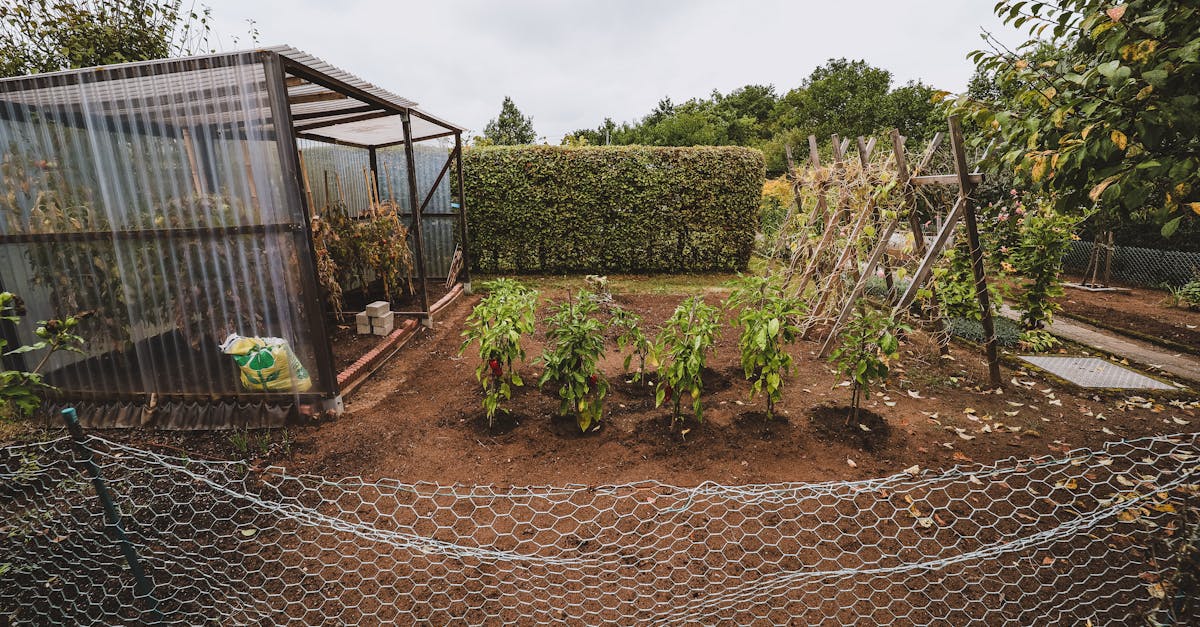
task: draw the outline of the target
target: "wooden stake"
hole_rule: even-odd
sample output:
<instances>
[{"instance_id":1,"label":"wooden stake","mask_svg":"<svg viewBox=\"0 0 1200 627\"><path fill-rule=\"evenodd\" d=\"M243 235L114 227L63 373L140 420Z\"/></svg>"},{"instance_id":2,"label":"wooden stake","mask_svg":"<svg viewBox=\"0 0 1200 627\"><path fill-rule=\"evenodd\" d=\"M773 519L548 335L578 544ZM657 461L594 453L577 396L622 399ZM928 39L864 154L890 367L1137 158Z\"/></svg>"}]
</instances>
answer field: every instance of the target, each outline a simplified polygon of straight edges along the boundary
<instances>
[{"instance_id":1,"label":"wooden stake","mask_svg":"<svg viewBox=\"0 0 1200 627\"><path fill-rule=\"evenodd\" d=\"M974 190L974 185L971 181L968 172L960 119L955 115L949 119L951 142L955 160L955 169L959 179L959 200L962 206L966 227L975 283L976 295L981 311L989 370L989 383L992 388L997 389L1002 387L997 343L995 335L994 323L984 265L983 254L979 238L976 217L971 196Z\"/></svg>"},{"instance_id":2,"label":"wooden stake","mask_svg":"<svg viewBox=\"0 0 1200 627\"><path fill-rule=\"evenodd\" d=\"M191 135L187 128L182 128L182 137L194 188L194 193L198 196L204 196L204 191L199 174L195 150Z\"/></svg>"}]
</instances>

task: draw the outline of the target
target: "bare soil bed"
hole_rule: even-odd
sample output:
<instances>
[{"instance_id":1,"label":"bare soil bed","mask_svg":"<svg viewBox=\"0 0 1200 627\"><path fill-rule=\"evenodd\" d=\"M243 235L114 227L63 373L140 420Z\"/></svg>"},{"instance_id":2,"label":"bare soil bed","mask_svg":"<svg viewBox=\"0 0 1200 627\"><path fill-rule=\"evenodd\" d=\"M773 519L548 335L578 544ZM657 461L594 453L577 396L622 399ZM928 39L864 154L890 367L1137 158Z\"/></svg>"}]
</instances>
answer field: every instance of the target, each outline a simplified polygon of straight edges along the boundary
<instances>
[{"instance_id":1,"label":"bare soil bed","mask_svg":"<svg viewBox=\"0 0 1200 627\"><path fill-rule=\"evenodd\" d=\"M349 399L345 415L333 421L293 429L288 453L272 460L292 470L334 476L390 477L409 482L514 484L600 484L653 479L682 486L704 482L747 483L863 478L898 472L913 465L931 468L1038 455L1125 438L1190 430L1198 418L1196 408L1170 406L1164 398L1150 403L1124 403L1125 396L1103 397L1068 389L1030 373L1005 371L1010 381L1002 394L984 393L976 384L987 379L981 355L957 345L944 360L922 334L913 334L887 388L873 394L864 406L887 424L869 438L838 431L835 417L850 395L826 362L815 357L819 344L804 340L793 350L798 365L774 421L765 421L762 399L751 400L738 363L736 329L727 326L710 360L706 381L705 421L672 428L668 410L655 408L651 386L626 382L620 373L620 357L614 351L603 365L613 384L603 429L587 436L578 434L572 420L555 417L558 405L554 391L536 389L542 330L526 344L530 359L522 373L528 385L515 391L510 414L488 427L481 408L473 354L458 355L463 320L479 297L465 297L446 310L429 331L425 331ZM654 333L684 295L617 295L618 303L645 316L648 333ZM221 455L222 435L192 436L188 445ZM544 290L544 298L561 299L567 291L559 288Z\"/></svg>"},{"instance_id":2,"label":"bare soil bed","mask_svg":"<svg viewBox=\"0 0 1200 627\"><path fill-rule=\"evenodd\" d=\"M1161 339L1200 355L1200 311L1174 307L1167 304L1168 295L1165 291L1123 285L1124 289L1116 291L1092 292L1066 287L1066 293L1059 301L1063 308L1063 313L1133 335Z\"/></svg>"}]
</instances>

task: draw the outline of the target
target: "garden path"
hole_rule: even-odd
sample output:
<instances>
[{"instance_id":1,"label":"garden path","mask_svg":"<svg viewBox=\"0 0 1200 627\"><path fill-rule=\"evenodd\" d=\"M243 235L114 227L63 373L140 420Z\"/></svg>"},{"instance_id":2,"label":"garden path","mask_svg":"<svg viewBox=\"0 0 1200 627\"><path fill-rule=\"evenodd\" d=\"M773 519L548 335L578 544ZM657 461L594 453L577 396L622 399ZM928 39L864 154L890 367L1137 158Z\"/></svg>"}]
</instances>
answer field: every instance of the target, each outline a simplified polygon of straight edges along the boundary
<instances>
[{"instance_id":1,"label":"garden path","mask_svg":"<svg viewBox=\"0 0 1200 627\"><path fill-rule=\"evenodd\" d=\"M1200 357L1171 351L1147 342L1127 337L1078 321L1059 317L1047 328L1051 333L1062 338L1097 349L1170 374L1191 383L1200 383ZM1020 312L1005 305L1001 310L1001 314L1012 319L1020 319Z\"/></svg>"}]
</instances>

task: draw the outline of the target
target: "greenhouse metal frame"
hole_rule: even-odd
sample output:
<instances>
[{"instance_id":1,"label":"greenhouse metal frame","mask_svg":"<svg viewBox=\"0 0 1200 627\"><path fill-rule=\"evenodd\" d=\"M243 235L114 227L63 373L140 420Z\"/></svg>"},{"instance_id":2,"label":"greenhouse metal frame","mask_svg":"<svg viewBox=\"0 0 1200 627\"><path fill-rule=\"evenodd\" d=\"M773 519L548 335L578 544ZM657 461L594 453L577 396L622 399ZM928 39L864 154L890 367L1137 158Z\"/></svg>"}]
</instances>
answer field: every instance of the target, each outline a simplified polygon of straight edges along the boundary
<instances>
[{"instance_id":1,"label":"greenhouse metal frame","mask_svg":"<svg viewBox=\"0 0 1200 627\"><path fill-rule=\"evenodd\" d=\"M0 209L0 288L22 296L25 315L20 323L0 325L9 347L33 342L36 320L88 312L79 333L88 340L83 355L58 355L48 364L47 379L61 390L46 411L70 404L78 408L85 425L103 427L217 428L274 426L300 415L341 408L323 294L318 279L311 216L297 139L366 150L375 177L379 149L403 146L407 194L397 203L405 206L416 267L418 314L427 323L430 313L421 219L437 190L453 184L457 192L457 234L464 258L458 279L469 285L465 210L461 172L462 128L423 111L413 103L292 47L280 46L246 51L100 67L0 80L0 141L3 205ZM284 389L248 388L231 358L214 351L225 335L283 339L308 379ZM418 188L414 144L453 138L453 146L428 190ZM26 368L20 354L4 356L5 368Z\"/></svg>"}]
</instances>

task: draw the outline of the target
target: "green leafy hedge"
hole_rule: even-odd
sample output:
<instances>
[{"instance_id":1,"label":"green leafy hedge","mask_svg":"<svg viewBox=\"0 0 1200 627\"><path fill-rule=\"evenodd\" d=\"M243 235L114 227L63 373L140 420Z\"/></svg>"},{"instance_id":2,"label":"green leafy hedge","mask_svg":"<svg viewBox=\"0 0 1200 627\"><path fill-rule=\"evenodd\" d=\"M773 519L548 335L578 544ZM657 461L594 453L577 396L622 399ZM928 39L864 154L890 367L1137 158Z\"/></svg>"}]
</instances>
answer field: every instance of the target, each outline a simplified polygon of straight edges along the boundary
<instances>
[{"instance_id":1,"label":"green leafy hedge","mask_svg":"<svg viewBox=\"0 0 1200 627\"><path fill-rule=\"evenodd\" d=\"M501 146L471 149L463 158L473 267L485 272L672 272L745 269L752 251L765 168L761 151L738 147L661 148L636 146L604 147Z\"/></svg>"}]
</instances>

